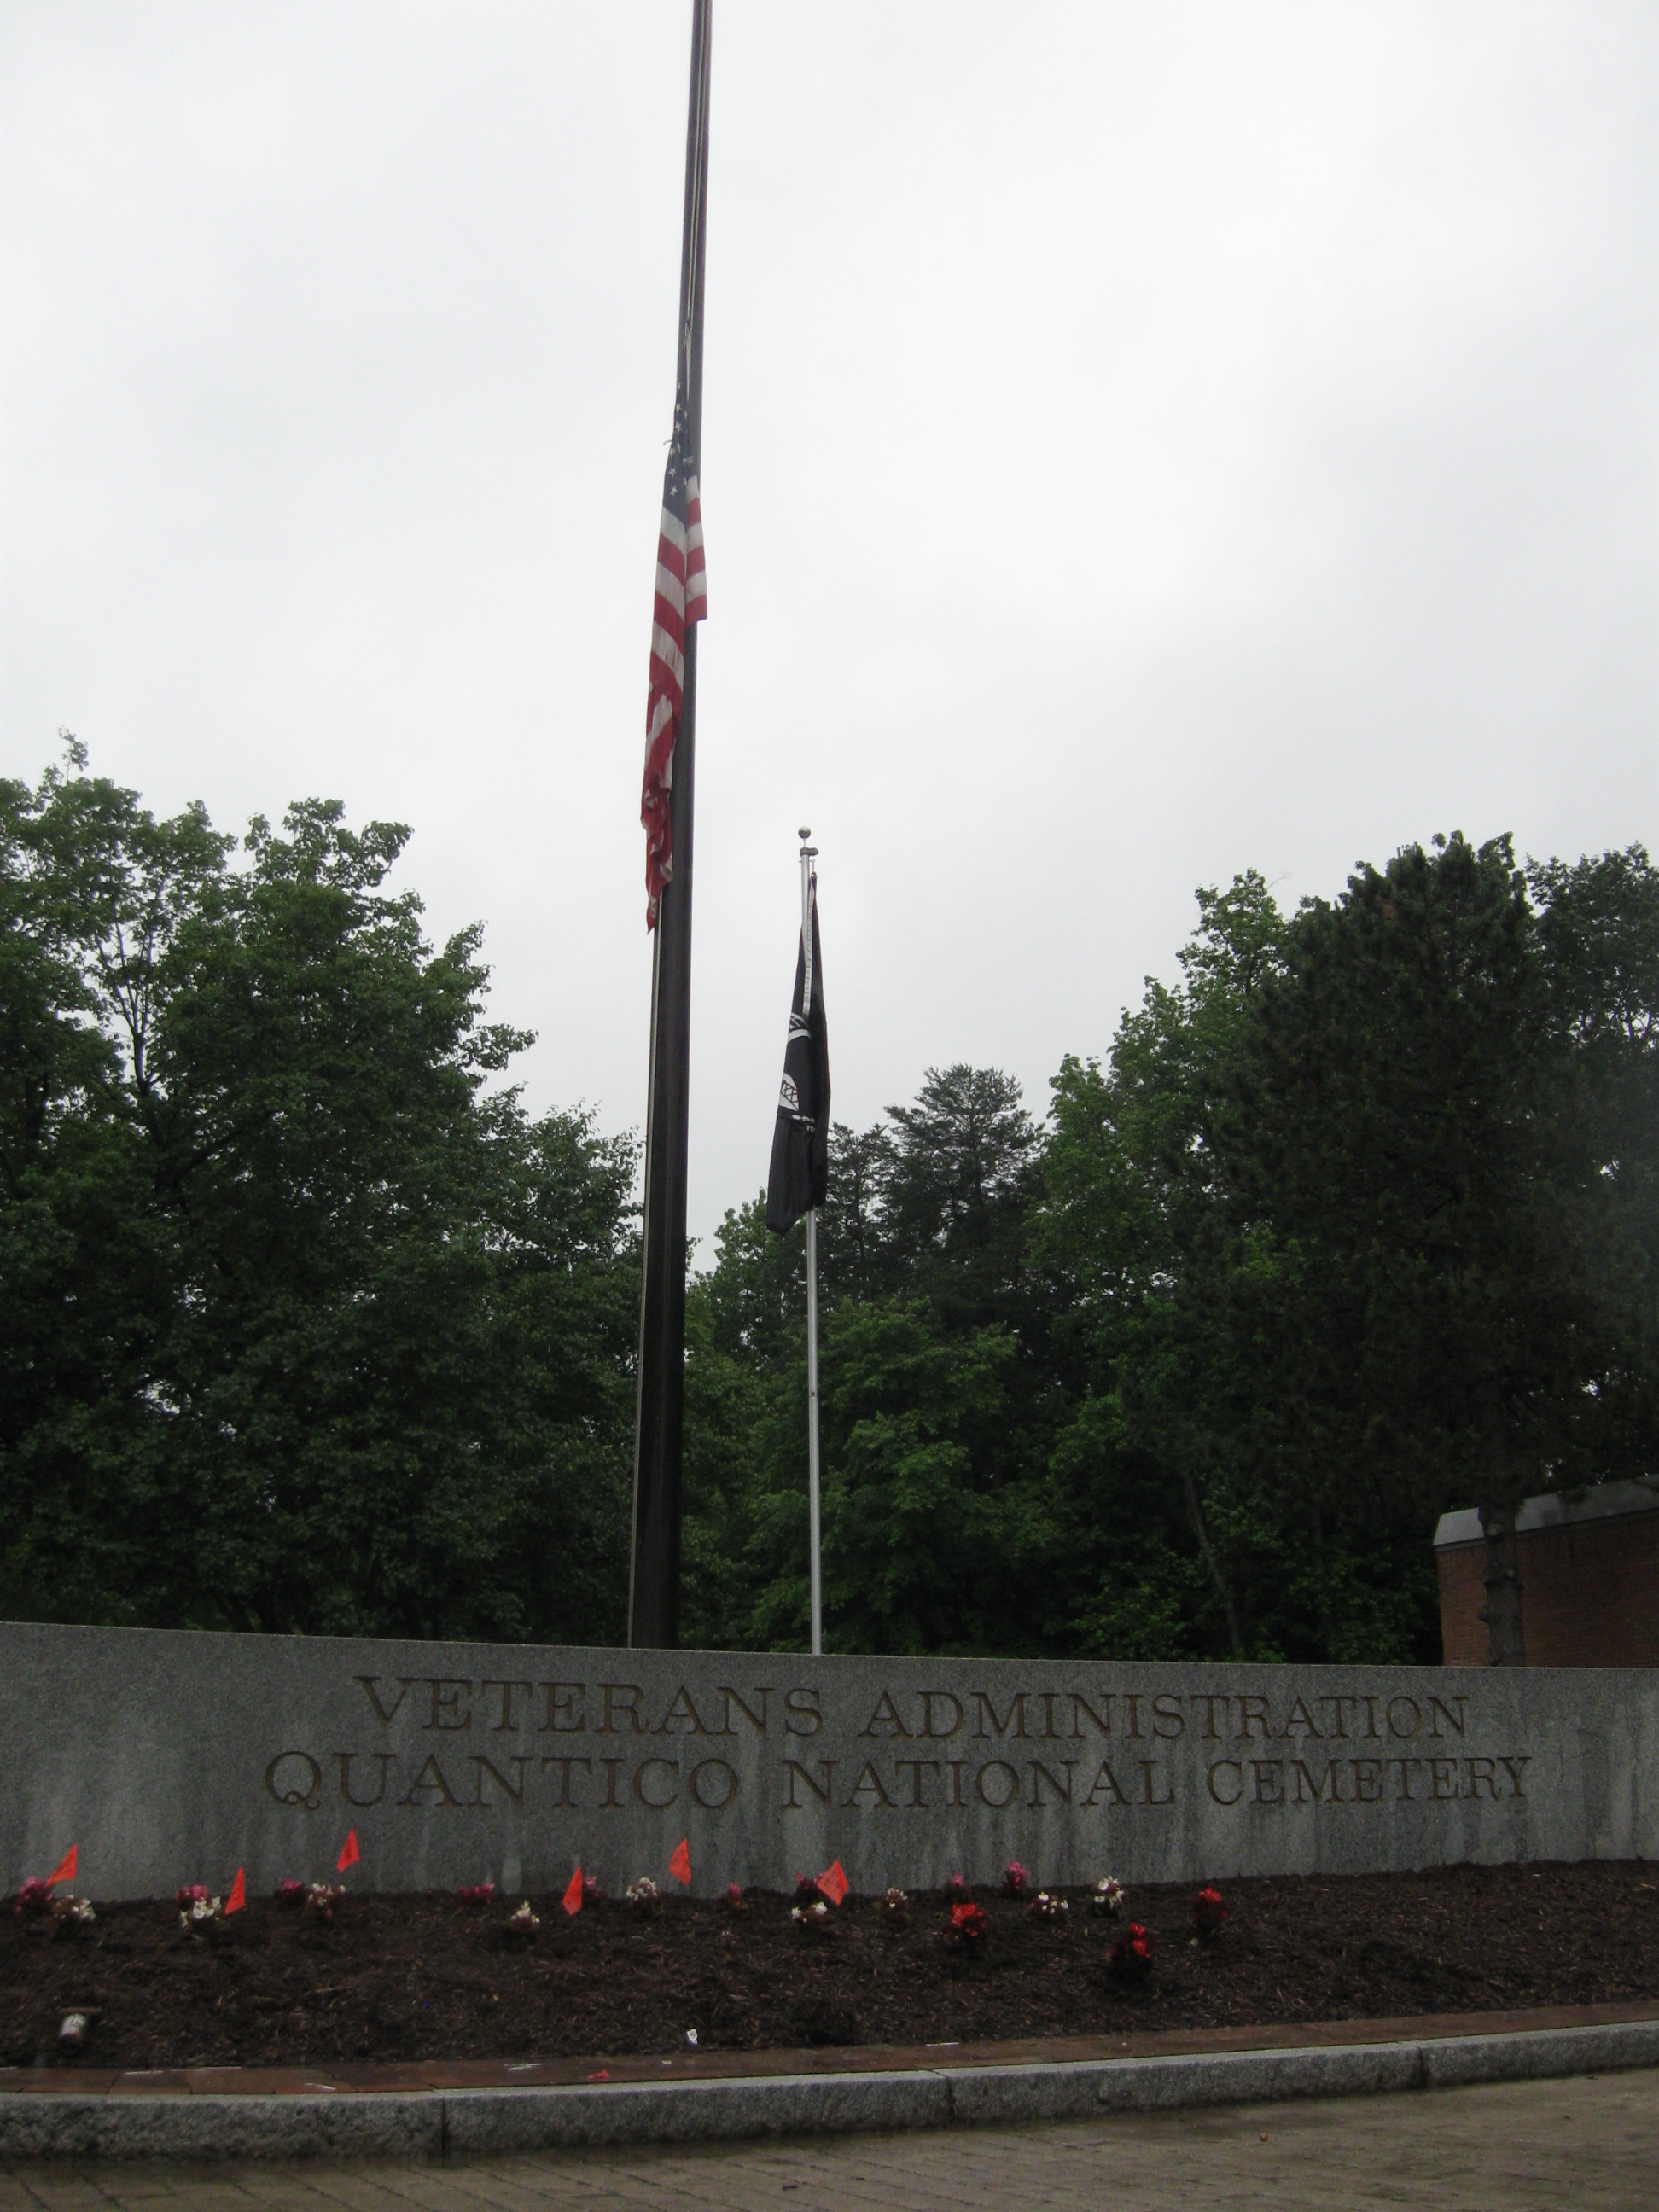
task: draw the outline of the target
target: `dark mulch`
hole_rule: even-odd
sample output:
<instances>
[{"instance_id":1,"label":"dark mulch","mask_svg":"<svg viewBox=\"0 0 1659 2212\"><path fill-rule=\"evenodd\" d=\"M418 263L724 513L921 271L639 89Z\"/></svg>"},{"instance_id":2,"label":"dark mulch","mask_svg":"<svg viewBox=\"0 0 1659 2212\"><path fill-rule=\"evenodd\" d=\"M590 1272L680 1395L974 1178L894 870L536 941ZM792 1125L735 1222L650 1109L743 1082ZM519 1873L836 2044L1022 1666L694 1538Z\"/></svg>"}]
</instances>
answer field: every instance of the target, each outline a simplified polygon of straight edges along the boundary
<instances>
[{"instance_id":1,"label":"dark mulch","mask_svg":"<svg viewBox=\"0 0 1659 2212\"><path fill-rule=\"evenodd\" d=\"M1258 2025L1659 1998L1659 1869L1639 1862L1458 1869L1400 1875L1244 1880L1223 1886L1231 1921L1211 1946L1190 1942L1190 1887L1148 1887L1132 1893L1128 1908L1158 1939L1152 1975L1137 1986L1106 1967L1117 1923L1091 1916L1083 1891L1059 1924L983 1890L991 1936L982 1954L963 1957L948 1942L946 1905L936 1893L915 1896L908 1923L889 1924L872 1899L849 1896L822 1937L803 1937L789 1919L790 1898L753 1893L745 1910L675 1898L648 1920L611 1902L566 1917L556 1896L534 1900L544 1924L533 1948L514 1949L502 1929L514 1898L478 1910L447 1895L350 1897L331 1927L260 1899L210 1940L183 1933L171 1904L108 1905L78 1937L0 1911L0 2063L57 2063L57 2029L70 2009L95 2015L83 2064L136 2068L381 2060L547 2057L673 2051L694 2026L703 2050L935 2042Z\"/></svg>"}]
</instances>

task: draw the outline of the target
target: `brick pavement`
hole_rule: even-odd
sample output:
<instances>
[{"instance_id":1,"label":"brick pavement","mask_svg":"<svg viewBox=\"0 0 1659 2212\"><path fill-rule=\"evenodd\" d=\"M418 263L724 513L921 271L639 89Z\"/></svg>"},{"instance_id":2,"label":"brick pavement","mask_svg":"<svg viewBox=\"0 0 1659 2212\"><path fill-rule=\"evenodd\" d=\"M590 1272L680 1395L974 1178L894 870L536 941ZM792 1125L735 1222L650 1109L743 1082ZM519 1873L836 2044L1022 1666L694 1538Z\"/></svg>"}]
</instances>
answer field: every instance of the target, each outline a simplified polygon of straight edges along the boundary
<instances>
[{"instance_id":1,"label":"brick pavement","mask_svg":"<svg viewBox=\"0 0 1659 2212\"><path fill-rule=\"evenodd\" d=\"M1659 2071L1425 2093L930 2135L738 2145L698 2151L580 2152L441 2165L301 2165L186 2170L155 2165L0 2167L0 2212L1010 2212L1012 2207L1206 2209L1311 2204L1326 2212L1407 2205L1425 2212L1647 2212L1659 2199Z\"/></svg>"}]
</instances>

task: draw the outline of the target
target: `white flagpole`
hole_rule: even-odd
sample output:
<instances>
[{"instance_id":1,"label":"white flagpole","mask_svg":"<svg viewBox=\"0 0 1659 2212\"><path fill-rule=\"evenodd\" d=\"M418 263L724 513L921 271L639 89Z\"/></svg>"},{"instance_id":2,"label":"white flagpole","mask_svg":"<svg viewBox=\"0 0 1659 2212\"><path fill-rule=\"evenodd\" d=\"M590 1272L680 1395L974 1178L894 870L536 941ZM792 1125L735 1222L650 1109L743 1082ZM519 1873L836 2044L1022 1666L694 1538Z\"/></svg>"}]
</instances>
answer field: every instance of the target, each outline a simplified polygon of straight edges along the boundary
<instances>
[{"instance_id":1,"label":"white flagpole","mask_svg":"<svg viewBox=\"0 0 1659 2212\"><path fill-rule=\"evenodd\" d=\"M820 1519L820 1467L816 1246L816 1208L806 1212L807 1327L811 1620L811 1651L815 1656L822 1654L822 1601ZM816 872L813 864L817 851L805 842L811 830L802 829L802 939L804 970L803 1018L810 1023L813 981L811 921Z\"/></svg>"}]
</instances>

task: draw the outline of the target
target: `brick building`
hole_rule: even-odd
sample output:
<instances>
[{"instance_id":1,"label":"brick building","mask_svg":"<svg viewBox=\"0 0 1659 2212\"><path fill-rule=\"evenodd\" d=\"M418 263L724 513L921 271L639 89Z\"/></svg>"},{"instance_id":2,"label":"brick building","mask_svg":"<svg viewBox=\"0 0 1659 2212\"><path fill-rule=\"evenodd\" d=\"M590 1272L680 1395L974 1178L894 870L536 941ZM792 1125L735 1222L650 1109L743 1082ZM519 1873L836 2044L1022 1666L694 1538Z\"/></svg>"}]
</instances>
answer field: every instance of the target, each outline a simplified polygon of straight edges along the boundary
<instances>
[{"instance_id":1,"label":"brick building","mask_svg":"<svg viewBox=\"0 0 1659 2212\"><path fill-rule=\"evenodd\" d=\"M1542 1666L1659 1667L1659 1478L1596 1486L1577 1497L1547 1495L1525 1501L1517 1517L1516 1547L1527 1662ZM1485 1602L1485 1547L1479 1512L1472 1508L1442 1516L1436 1535L1445 1664L1480 1665L1488 1662L1487 1629L1479 1615Z\"/></svg>"}]
</instances>

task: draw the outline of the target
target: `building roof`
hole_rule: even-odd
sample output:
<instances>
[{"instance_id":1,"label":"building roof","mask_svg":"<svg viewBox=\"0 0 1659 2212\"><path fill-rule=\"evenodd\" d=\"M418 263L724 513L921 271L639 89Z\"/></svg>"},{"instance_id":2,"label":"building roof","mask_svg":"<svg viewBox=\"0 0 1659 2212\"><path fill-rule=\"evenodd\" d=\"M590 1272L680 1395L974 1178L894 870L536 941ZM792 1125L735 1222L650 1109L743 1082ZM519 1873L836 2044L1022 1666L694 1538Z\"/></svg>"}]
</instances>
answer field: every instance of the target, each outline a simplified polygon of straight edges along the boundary
<instances>
[{"instance_id":1,"label":"building roof","mask_svg":"<svg viewBox=\"0 0 1659 2212\"><path fill-rule=\"evenodd\" d=\"M1659 1510L1659 1476L1633 1480L1604 1482L1576 1492L1548 1493L1524 1500L1516 1516L1516 1534ZM1468 1508L1442 1515L1433 1540L1437 1549L1482 1542L1484 1536L1479 1509Z\"/></svg>"}]
</instances>

